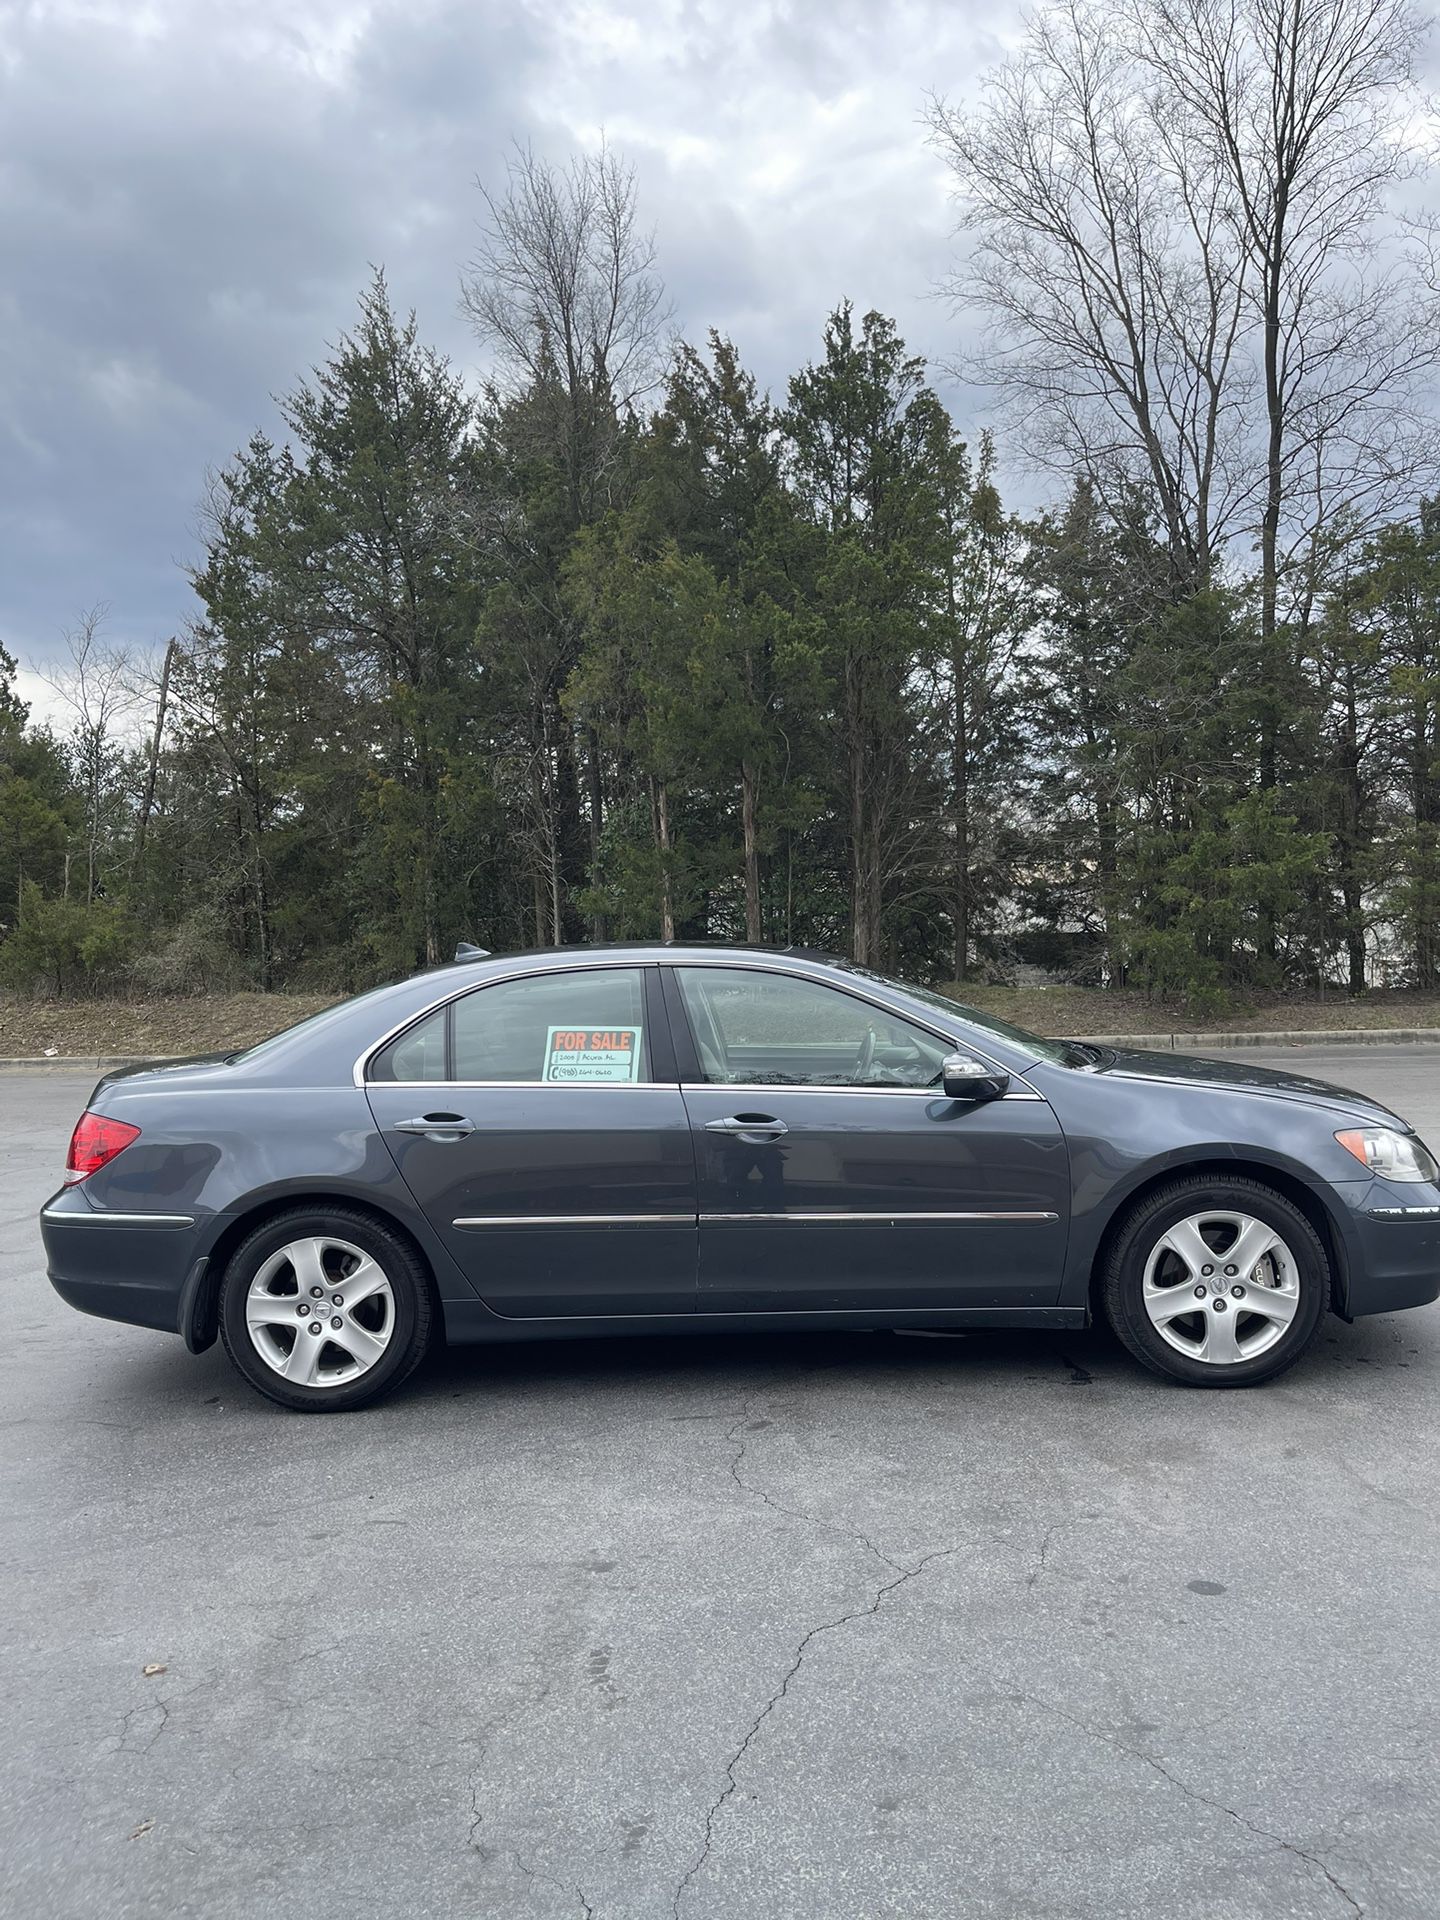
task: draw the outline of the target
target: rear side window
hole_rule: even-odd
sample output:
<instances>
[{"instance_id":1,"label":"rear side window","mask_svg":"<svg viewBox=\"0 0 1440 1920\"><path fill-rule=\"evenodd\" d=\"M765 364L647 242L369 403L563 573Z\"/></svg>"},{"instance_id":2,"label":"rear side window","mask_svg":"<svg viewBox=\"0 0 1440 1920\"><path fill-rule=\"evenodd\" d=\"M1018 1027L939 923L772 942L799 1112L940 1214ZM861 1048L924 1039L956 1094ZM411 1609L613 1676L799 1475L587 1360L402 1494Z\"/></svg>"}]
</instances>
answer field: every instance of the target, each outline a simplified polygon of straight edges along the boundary
<instances>
[{"instance_id":1,"label":"rear side window","mask_svg":"<svg viewBox=\"0 0 1440 1920\"><path fill-rule=\"evenodd\" d=\"M447 1009L441 1009L427 1016L386 1045L371 1061L369 1077L372 1081L408 1082L417 1081L444 1081L447 1077Z\"/></svg>"},{"instance_id":2,"label":"rear side window","mask_svg":"<svg viewBox=\"0 0 1440 1920\"><path fill-rule=\"evenodd\" d=\"M428 1016L386 1045L372 1060L369 1078L380 1081L441 1080L546 1084L632 1084L651 1080L649 1037L645 1029L644 970L639 968L598 968L532 976L483 987Z\"/></svg>"}]
</instances>

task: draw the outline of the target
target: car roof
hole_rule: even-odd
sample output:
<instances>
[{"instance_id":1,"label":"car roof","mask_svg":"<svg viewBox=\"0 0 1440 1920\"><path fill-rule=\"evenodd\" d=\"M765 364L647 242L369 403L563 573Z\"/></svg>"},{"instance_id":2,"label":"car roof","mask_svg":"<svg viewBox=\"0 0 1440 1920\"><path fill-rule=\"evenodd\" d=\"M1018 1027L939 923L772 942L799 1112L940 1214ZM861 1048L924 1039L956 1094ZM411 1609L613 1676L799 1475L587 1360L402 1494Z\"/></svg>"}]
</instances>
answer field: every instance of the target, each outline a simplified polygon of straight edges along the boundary
<instances>
[{"instance_id":1,"label":"car roof","mask_svg":"<svg viewBox=\"0 0 1440 1920\"><path fill-rule=\"evenodd\" d=\"M456 959L422 971L416 978L449 975L461 969L482 968L519 961L552 959L561 962L593 954L654 961L693 958L703 960L731 954L791 959L852 971L852 964L845 957L826 950L797 945L689 940L675 941L585 942L492 952L461 953Z\"/></svg>"}]
</instances>

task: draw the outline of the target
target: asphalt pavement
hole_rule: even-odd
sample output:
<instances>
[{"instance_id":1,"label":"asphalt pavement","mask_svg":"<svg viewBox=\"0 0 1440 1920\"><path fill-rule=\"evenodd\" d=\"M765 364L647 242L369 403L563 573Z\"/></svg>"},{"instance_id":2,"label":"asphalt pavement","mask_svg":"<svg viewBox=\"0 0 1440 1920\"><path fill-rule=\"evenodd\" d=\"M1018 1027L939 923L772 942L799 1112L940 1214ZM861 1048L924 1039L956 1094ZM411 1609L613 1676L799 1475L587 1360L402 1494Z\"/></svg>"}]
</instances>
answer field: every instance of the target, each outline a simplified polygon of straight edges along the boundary
<instances>
[{"instance_id":1,"label":"asphalt pavement","mask_svg":"<svg viewBox=\"0 0 1440 1920\"><path fill-rule=\"evenodd\" d=\"M22 1920L300 1920L481 1916L512 1920L1213 1920L1433 1920L1440 1907L1436 1487L1440 1472L1440 1309L1328 1326L1310 1355L1275 1385L1239 1394L1183 1392L1144 1374L1104 1332L925 1338L870 1334L548 1344L440 1355L393 1401L348 1418L290 1416L253 1395L216 1349L194 1360L177 1340L81 1317L46 1284L36 1221L89 1083L49 1076L0 1079L0 1467L4 1485L0 1913ZM1440 1048L1288 1051L1283 1062L1382 1095L1440 1143Z\"/></svg>"}]
</instances>

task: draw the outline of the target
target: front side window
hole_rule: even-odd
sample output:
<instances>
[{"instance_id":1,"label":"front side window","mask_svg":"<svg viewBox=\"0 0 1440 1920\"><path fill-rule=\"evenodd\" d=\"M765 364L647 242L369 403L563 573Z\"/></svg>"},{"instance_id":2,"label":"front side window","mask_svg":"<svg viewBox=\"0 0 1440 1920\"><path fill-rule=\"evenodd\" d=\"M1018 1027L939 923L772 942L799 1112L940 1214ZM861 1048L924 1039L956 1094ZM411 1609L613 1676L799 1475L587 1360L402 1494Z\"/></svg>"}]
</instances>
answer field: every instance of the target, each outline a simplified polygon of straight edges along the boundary
<instances>
[{"instance_id":1,"label":"front side window","mask_svg":"<svg viewBox=\"0 0 1440 1920\"><path fill-rule=\"evenodd\" d=\"M952 1018L958 1018L996 1037L1022 1047L1036 1058L1053 1064L1077 1068L1092 1067L1100 1055L1098 1049L1084 1042L1060 1041L1040 1036L990 1013L931 989L906 981L898 980L847 961L848 970L930 1005Z\"/></svg>"},{"instance_id":2,"label":"front side window","mask_svg":"<svg viewBox=\"0 0 1440 1920\"><path fill-rule=\"evenodd\" d=\"M923 1088L938 1084L949 1045L882 1008L818 982L755 970L700 967L675 969L705 1081L719 1084Z\"/></svg>"},{"instance_id":3,"label":"front side window","mask_svg":"<svg viewBox=\"0 0 1440 1920\"><path fill-rule=\"evenodd\" d=\"M482 987L419 1021L376 1055L369 1074L372 1080L434 1080L560 1084L632 1084L650 1080L650 1047L644 1019L644 970L637 968L597 968L530 976Z\"/></svg>"}]
</instances>

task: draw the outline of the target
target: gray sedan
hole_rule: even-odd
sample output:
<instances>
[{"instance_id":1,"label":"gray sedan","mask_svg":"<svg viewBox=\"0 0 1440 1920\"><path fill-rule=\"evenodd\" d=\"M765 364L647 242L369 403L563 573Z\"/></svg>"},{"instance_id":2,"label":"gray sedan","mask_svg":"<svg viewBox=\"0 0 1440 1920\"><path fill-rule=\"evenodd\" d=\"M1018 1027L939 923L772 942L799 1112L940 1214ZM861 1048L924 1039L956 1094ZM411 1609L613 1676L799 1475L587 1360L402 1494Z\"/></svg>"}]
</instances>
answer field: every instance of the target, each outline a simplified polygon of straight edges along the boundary
<instances>
[{"instance_id":1,"label":"gray sedan","mask_svg":"<svg viewBox=\"0 0 1440 1920\"><path fill-rule=\"evenodd\" d=\"M270 1399L303 1412L357 1408L403 1380L438 1337L457 1342L736 1328L1081 1326L1102 1311L1134 1356L1185 1385L1244 1386L1271 1378L1299 1358L1329 1310L1348 1317L1426 1304L1440 1293L1440 1169L1408 1124L1372 1099L1295 1074L1041 1039L938 995L829 957L792 950L651 944L476 957L349 1000L244 1053L115 1073L101 1080L73 1133L65 1183L41 1213L50 1279L81 1310L179 1334L196 1353L221 1338L239 1371Z\"/></svg>"}]
</instances>

